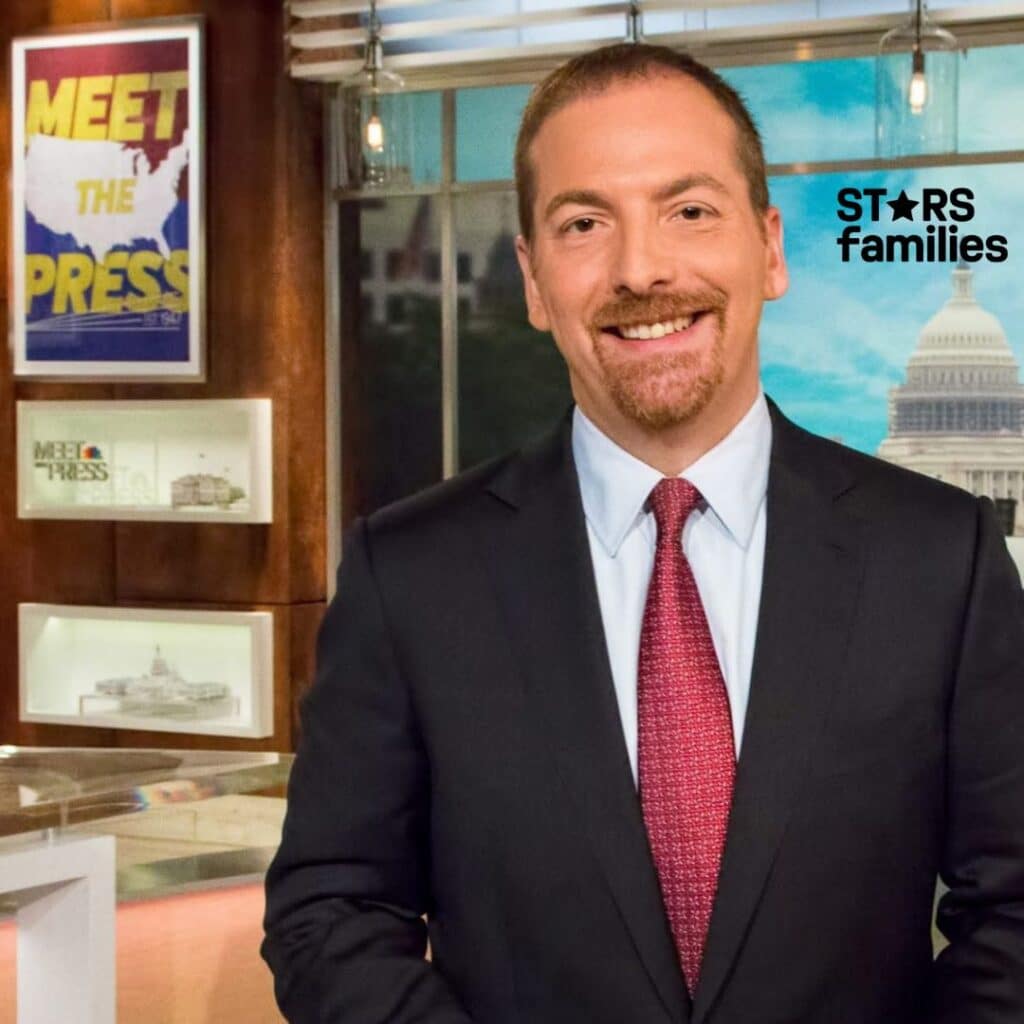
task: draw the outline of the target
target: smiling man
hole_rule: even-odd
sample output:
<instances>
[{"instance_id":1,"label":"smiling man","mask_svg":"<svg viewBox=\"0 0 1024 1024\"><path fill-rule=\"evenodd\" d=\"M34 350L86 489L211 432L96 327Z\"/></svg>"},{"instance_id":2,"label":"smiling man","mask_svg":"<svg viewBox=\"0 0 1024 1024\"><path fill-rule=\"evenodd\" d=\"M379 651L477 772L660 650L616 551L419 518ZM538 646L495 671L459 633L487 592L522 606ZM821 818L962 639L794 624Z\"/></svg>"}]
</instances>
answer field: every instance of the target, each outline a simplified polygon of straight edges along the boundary
<instances>
[{"instance_id":1,"label":"smiling man","mask_svg":"<svg viewBox=\"0 0 1024 1024\"><path fill-rule=\"evenodd\" d=\"M571 60L537 87L525 109L515 157L521 228L517 248L532 325L552 333L568 367L575 404L548 438L358 521L348 534L336 597L319 632L317 680L307 698L281 848L268 875L265 955L275 974L277 998L290 1022L353 1024L1008 1024L1024 1020L1024 598L989 502L816 438L790 423L760 390L757 335L762 305L787 289L780 215L769 203L760 138L738 96L707 67L667 49L636 44L608 47ZM933 961L929 926L937 877L948 887L938 912L949 946Z\"/></svg>"},{"instance_id":2,"label":"smiling man","mask_svg":"<svg viewBox=\"0 0 1024 1024\"><path fill-rule=\"evenodd\" d=\"M619 47L588 56L589 78L581 85L571 64L542 85L526 110L515 156L523 232L517 243L532 326L551 331L569 368L574 399L598 428L632 454L673 476L703 454L738 422L759 394L757 332L763 300L779 298L787 286L780 215L768 205L763 156L755 127L733 91L714 75L690 60L647 48ZM684 71L649 63L652 52Z\"/></svg>"}]
</instances>

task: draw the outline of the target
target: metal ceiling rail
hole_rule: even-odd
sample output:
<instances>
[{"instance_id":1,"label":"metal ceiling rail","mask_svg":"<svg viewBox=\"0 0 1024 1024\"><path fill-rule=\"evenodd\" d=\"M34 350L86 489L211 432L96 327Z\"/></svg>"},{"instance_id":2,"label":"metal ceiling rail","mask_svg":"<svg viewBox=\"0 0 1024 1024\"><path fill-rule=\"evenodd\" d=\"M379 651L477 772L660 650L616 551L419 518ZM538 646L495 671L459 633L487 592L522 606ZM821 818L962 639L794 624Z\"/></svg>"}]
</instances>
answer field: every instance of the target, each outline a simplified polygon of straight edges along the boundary
<instances>
[{"instance_id":1,"label":"metal ceiling rail","mask_svg":"<svg viewBox=\"0 0 1024 1024\"><path fill-rule=\"evenodd\" d=\"M645 40L688 50L717 66L840 57L873 52L882 33L906 20L906 12L848 18L817 18L796 22L764 23L725 28L646 34ZM386 56L387 66L402 75L411 89L426 89L535 81L558 63L590 46L622 37L618 32L581 40L528 44L456 47L428 48ZM937 11L932 19L954 31L964 48L1024 41L1024 2L956 8ZM293 47L291 74L297 78L330 82L343 80L361 67L363 30L351 28L342 37L347 44L306 48L297 25L288 35ZM550 20L533 24L572 23L580 12L584 18L598 18L625 12L629 4L619 2L558 11L547 8L530 14ZM695 8L670 0L654 0L658 10L690 11ZM339 29L315 28L321 39ZM393 38L418 38L411 33ZM303 4L318 3L322 0L302 0ZM477 25L483 17L471 19Z\"/></svg>"}]
</instances>

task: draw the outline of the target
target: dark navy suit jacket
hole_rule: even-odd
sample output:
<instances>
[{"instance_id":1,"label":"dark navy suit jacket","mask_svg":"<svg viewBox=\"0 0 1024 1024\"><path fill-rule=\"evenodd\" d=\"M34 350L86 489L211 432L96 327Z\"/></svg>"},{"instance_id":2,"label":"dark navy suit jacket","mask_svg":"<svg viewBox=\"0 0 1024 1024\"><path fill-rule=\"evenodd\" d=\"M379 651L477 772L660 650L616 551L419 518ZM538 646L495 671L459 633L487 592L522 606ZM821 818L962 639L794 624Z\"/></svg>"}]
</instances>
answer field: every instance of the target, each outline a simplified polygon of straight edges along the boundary
<instances>
[{"instance_id":1,"label":"dark navy suit jacket","mask_svg":"<svg viewBox=\"0 0 1024 1024\"><path fill-rule=\"evenodd\" d=\"M268 876L265 957L274 971L279 1004L294 1024L1020 1024L1024 1019L1024 599L990 502L812 436L791 424L772 403L773 445L768 487L765 565L750 698L719 887L696 997L687 994L667 925L618 716L570 443L571 415L534 447L482 466L358 522L348 533L337 592L319 633L317 678L305 702L282 845ZM951 946L933 963L930 927L937 874L949 888L938 914ZM422 959L429 931L432 963Z\"/></svg>"}]
</instances>

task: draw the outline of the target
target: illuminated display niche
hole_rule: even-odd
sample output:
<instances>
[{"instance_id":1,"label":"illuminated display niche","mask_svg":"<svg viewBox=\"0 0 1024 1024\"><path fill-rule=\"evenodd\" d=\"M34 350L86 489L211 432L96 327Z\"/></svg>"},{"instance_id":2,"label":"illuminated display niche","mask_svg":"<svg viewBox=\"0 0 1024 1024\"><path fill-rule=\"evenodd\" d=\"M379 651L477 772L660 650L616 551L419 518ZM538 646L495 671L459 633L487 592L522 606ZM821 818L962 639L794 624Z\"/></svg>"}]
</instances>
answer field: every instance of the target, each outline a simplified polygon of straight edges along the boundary
<instances>
[{"instance_id":1,"label":"illuminated display niche","mask_svg":"<svg viewBox=\"0 0 1024 1024\"><path fill-rule=\"evenodd\" d=\"M20 717L22 721L254 738L272 736L273 617L271 612L204 611L35 604L19 604Z\"/></svg>"},{"instance_id":2,"label":"illuminated display niche","mask_svg":"<svg viewBox=\"0 0 1024 1024\"><path fill-rule=\"evenodd\" d=\"M65 401L23 401L18 403L18 511L21 518L257 523L269 523L272 517L271 406L270 399L232 399L222 400L123 402Z\"/></svg>"}]
</instances>

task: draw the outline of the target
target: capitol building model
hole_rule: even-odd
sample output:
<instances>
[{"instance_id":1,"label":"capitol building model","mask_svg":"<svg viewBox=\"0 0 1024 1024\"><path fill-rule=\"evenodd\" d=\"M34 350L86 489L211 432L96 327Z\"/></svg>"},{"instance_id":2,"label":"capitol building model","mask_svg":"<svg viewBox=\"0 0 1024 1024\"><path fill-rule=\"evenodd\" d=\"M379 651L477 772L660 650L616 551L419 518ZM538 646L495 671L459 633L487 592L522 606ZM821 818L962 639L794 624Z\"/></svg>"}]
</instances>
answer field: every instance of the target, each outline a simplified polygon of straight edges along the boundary
<instances>
[{"instance_id":1,"label":"capitol building model","mask_svg":"<svg viewBox=\"0 0 1024 1024\"><path fill-rule=\"evenodd\" d=\"M907 367L905 383L892 389L889 396L889 432L877 451L880 458L994 499L1008 535L1024 535L1024 386L1020 383L1019 368L999 319L979 305L973 294L973 272L962 265L952 272L953 295L923 328Z\"/></svg>"}]
</instances>

